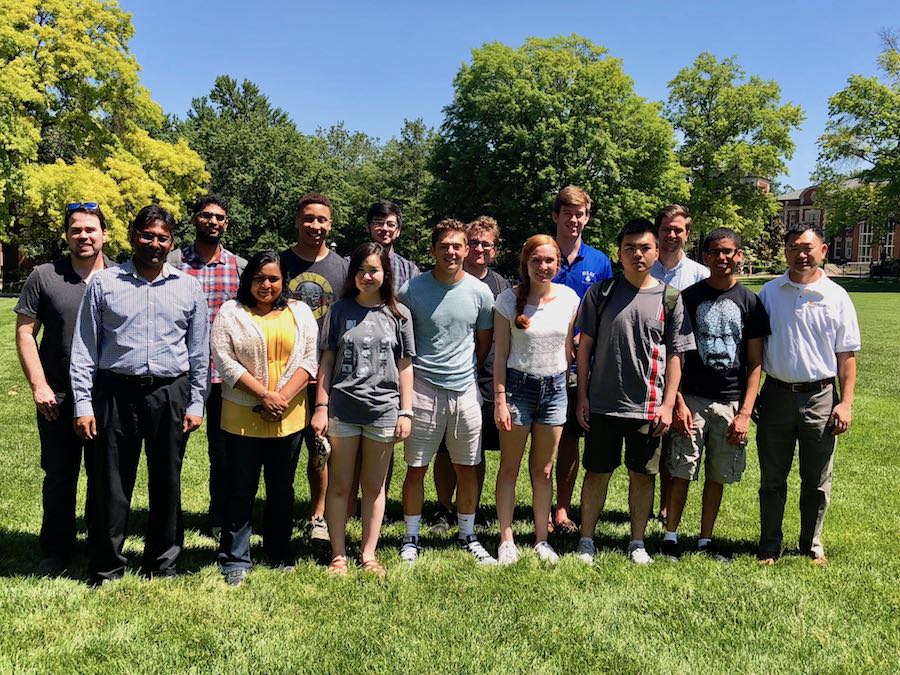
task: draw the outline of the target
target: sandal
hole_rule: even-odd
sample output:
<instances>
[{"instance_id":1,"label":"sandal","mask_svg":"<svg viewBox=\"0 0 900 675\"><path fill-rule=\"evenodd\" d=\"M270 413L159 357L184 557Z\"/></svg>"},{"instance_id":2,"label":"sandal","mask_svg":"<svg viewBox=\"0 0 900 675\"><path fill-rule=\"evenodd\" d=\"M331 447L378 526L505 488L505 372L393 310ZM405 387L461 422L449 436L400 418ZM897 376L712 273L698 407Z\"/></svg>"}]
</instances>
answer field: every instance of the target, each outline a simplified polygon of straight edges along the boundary
<instances>
[{"instance_id":1,"label":"sandal","mask_svg":"<svg viewBox=\"0 0 900 675\"><path fill-rule=\"evenodd\" d=\"M348 572L348 562L346 557L341 555L336 555L331 561L327 569L330 574L336 576L346 576Z\"/></svg>"},{"instance_id":2,"label":"sandal","mask_svg":"<svg viewBox=\"0 0 900 675\"><path fill-rule=\"evenodd\" d=\"M385 568L379 563L377 559L373 558L368 560L361 560L361 565L363 570L374 574L380 578L384 578L386 574Z\"/></svg>"},{"instance_id":3,"label":"sandal","mask_svg":"<svg viewBox=\"0 0 900 675\"><path fill-rule=\"evenodd\" d=\"M567 519L563 521L556 524L555 529L558 533L563 534L569 535L579 533L579 528L571 519Z\"/></svg>"}]
</instances>

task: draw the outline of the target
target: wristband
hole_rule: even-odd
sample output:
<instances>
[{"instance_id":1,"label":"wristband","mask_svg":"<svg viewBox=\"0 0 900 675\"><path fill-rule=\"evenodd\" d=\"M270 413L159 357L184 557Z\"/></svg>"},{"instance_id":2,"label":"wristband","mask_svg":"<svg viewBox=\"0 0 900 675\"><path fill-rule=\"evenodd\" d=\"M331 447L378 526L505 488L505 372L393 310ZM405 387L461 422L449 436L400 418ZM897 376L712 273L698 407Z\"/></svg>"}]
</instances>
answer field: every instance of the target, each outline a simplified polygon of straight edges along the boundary
<instances>
[{"instance_id":1,"label":"wristband","mask_svg":"<svg viewBox=\"0 0 900 675\"><path fill-rule=\"evenodd\" d=\"M327 403L316 403L314 407L316 408L320 408L322 407L326 408L330 405Z\"/></svg>"},{"instance_id":2,"label":"wristband","mask_svg":"<svg viewBox=\"0 0 900 675\"><path fill-rule=\"evenodd\" d=\"M398 413L398 417L405 417L411 419L413 419L414 415L413 411L411 410L399 410Z\"/></svg>"}]
</instances>

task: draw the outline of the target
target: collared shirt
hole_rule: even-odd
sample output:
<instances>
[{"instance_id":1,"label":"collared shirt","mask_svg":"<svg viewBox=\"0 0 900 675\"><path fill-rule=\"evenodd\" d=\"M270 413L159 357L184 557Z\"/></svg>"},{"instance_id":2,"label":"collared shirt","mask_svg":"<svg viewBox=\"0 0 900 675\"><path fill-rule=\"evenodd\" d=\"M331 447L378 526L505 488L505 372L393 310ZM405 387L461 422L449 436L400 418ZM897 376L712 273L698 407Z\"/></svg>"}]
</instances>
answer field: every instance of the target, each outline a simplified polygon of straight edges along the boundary
<instances>
[{"instance_id":1,"label":"collared shirt","mask_svg":"<svg viewBox=\"0 0 900 675\"><path fill-rule=\"evenodd\" d=\"M561 268L552 281L556 283L564 284L576 292L579 298L583 298L589 288L594 284L612 276L612 268L610 260L606 254L588 245L582 241L581 245L573 262L570 264L565 256L562 259Z\"/></svg>"},{"instance_id":2,"label":"collared shirt","mask_svg":"<svg viewBox=\"0 0 900 675\"><path fill-rule=\"evenodd\" d=\"M858 351L861 347L860 331L855 309L846 291L830 279L820 270L818 279L808 284L800 284L791 280L788 272L766 283L758 294L770 318L771 334L764 343L763 368L768 375L788 383L806 383L837 376L837 353Z\"/></svg>"},{"instance_id":3,"label":"collared shirt","mask_svg":"<svg viewBox=\"0 0 900 675\"><path fill-rule=\"evenodd\" d=\"M421 273L419 267L413 262L397 254L392 251L389 255L393 276L393 289L395 294L399 292L400 288L409 280L416 277Z\"/></svg>"},{"instance_id":4,"label":"collared shirt","mask_svg":"<svg viewBox=\"0 0 900 675\"><path fill-rule=\"evenodd\" d=\"M681 260L670 269L666 268L659 259L651 267L651 276L681 291L697 283L706 279L710 276L710 271L706 266L691 259L682 254Z\"/></svg>"},{"instance_id":5,"label":"collared shirt","mask_svg":"<svg viewBox=\"0 0 900 675\"><path fill-rule=\"evenodd\" d=\"M246 266L246 262L220 245L217 254L205 264L192 244L181 248L180 262L175 266L197 279L206 295L210 327L223 303L235 297L239 286L240 271ZM221 383L222 379L217 371L213 362L210 362L210 383Z\"/></svg>"},{"instance_id":6,"label":"collared shirt","mask_svg":"<svg viewBox=\"0 0 900 675\"><path fill-rule=\"evenodd\" d=\"M166 263L158 277L150 283L137 273L132 259L122 265L96 273L88 285L80 307L72 347L70 372L76 416L93 415L92 392L97 370L110 370L121 374L172 377L188 373L192 392L186 414L202 416L206 392L209 361L209 326L206 299L201 287L195 279Z\"/></svg>"}]
</instances>

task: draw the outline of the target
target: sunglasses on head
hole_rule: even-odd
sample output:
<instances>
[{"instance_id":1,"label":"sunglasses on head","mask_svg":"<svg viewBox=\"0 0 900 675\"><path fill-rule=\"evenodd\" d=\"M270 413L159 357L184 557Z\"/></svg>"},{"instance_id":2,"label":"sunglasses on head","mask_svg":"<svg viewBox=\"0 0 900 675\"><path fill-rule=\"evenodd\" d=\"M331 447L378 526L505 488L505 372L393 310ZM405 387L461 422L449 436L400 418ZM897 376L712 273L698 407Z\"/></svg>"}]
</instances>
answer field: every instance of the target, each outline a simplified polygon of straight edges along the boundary
<instances>
[{"instance_id":1,"label":"sunglasses on head","mask_svg":"<svg viewBox=\"0 0 900 675\"><path fill-rule=\"evenodd\" d=\"M66 205L66 212L70 212L79 209L99 209L99 204L95 202L79 202L77 203L71 203Z\"/></svg>"}]
</instances>

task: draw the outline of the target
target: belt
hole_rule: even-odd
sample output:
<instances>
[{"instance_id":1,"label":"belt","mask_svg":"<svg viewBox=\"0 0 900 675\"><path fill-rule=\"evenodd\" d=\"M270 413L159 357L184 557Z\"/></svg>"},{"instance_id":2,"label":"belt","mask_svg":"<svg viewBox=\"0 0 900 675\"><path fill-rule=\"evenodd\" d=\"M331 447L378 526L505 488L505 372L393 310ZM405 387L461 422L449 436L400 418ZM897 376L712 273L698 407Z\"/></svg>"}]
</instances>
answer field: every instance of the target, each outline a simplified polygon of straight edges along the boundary
<instances>
[{"instance_id":1,"label":"belt","mask_svg":"<svg viewBox=\"0 0 900 675\"><path fill-rule=\"evenodd\" d=\"M801 393L818 392L823 390L830 386L834 386L834 378L832 377L811 382L797 383L790 383L782 381L767 375L766 382L770 382L781 389L785 389L794 393Z\"/></svg>"},{"instance_id":2,"label":"belt","mask_svg":"<svg viewBox=\"0 0 900 675\"><path fill-rule=\"evenodd\" d=\"M186 374L182 374L175 376L133 375L120 373L109 370L100 370L98 375L110 380L141 387L147 387L164 386L186 376Z\"/></svg>"}]
</instances>

